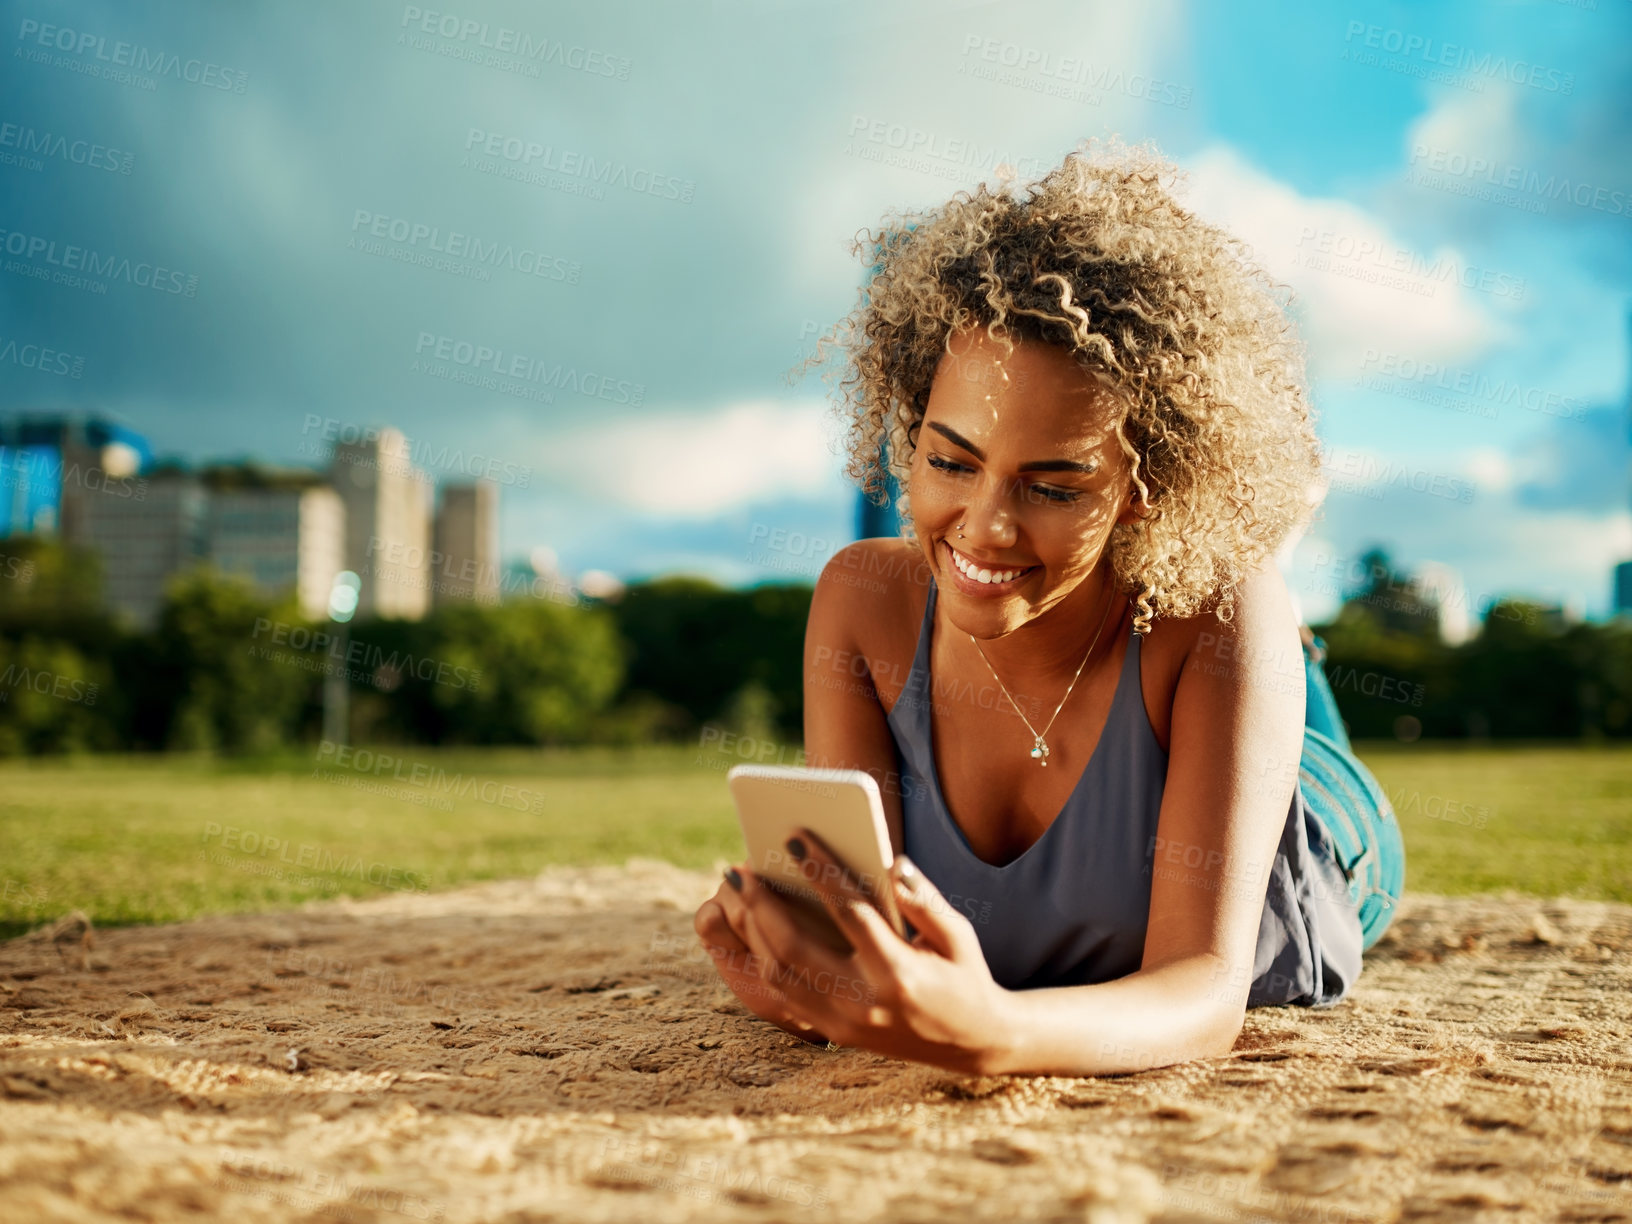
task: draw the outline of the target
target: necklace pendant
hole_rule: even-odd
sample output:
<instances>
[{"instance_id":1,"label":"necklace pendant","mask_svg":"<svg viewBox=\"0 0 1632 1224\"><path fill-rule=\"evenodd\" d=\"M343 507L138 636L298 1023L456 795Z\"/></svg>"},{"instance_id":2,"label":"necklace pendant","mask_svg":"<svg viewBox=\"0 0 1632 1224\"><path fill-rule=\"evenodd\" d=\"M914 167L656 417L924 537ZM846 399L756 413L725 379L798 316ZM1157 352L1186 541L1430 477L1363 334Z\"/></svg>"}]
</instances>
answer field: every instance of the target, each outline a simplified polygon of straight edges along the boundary
<instances>
[{"instance_id":1,"label":"necklace pendant","mask_svg":"<svg viewBox=\"0 0 1632 1224\"><path fill-rule=\"evenodd\" d=\"M1049 754L1049 749L1042 735L1035 735L1034 740L1034 746L1029 753L1031 757L1039 761L1040 765L1046 768L1047 762L1046 758Z\"/></svg>"}]
</instances>

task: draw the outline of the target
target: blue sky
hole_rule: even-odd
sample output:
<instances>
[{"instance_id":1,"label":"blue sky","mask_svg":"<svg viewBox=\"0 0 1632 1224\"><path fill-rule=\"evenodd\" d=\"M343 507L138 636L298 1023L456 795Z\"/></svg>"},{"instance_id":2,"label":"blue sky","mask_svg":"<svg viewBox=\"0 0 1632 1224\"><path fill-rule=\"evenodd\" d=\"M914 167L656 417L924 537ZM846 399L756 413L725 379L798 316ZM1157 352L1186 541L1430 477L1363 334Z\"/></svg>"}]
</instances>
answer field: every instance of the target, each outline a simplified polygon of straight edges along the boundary
<instances>
[{"instance_id":1,"label":"blue sky","mask_svg":"<svg viewBox=\"0 0 1632 1224\"><path fill-rule=\"evenodd\" d=\"M1320 516L1287 564L1310 618L1330 612L1348 560L1380 543L1408 566L1437 561L1462 573L1472 605L1512 592L1606 612L1612 563L1632 556L1627 409L1632 263L1632 15L1625 3L1215 5L769 0L555 6L513 3L156 5L3 3L0 14L0 410L102 411L144 432L163 455L317 463L326 434L389 422L405 430L434 476L498 462L505 555L552 547L570 572L601 568L629 578L684 569L732 582L812 577L856 522L821 379L785 377L816 333L853 306L863 267L847 250L853 233L991 176L994 152L1037 174L1092 135L1153 141L1186 172L1190 204L1235 231L1295 294L1332 482ZM56 282L71 246L96 252L101 286ZM593 160L618 178L593 199L579 170ZM40 345L72 358L40 370L17 355ZM929 155L890 164L909 130Z\"/></svg>"}]
</instances>

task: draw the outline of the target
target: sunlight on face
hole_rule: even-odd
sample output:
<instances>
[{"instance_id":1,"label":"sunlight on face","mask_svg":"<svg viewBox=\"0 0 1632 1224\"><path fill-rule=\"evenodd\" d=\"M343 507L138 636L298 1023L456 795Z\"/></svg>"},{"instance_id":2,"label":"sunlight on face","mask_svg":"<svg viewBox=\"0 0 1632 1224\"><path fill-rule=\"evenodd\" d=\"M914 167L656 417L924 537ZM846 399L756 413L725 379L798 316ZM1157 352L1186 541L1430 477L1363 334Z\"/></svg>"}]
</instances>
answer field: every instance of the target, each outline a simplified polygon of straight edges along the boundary
<instances>
[{"instance_id":1,"label":"sunlight on face","mask_svg":"<svg viewBox=\"0 0 1632 1224\"><path fill-rule=\"evenodd\" d=\"M1130 464L1114 433L1122 406L1111 388L1081 367L1065 348L1017 338L1012 352L978 326L954 334L937 370L912 459L907 493L918 540L955 615L977 621L989 632L1006 633L1060 602L1088 578L1100 561L1114 524L1132 518ZM973 585L958 569L956 554L990 576L1013 575L1002 583Z\"/></svg>"}]
</instances>

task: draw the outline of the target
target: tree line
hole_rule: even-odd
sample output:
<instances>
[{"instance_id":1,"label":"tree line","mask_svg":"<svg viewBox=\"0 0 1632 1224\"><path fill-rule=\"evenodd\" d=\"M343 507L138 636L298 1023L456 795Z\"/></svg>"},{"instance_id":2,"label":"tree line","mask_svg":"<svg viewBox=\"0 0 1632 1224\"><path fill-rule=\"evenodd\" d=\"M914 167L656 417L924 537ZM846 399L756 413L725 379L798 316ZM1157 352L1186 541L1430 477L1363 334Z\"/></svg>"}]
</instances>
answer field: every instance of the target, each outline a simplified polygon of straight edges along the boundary
<instances>
[{"instance_id":1,"label":"tree line","mask_svg":"<svg viewBox=\"0 0 1632 1224\"><path fill-rule=\"evenodd\" d=\"M151 629L123 626L103 608L95 558L46 539L0 540L0 756L90 751L199 751L254 755L317 742L323 731L323 685L337 675L349 691L351 740L363 744L556 745L697 740L707 727L791 743L802 740L802 642L812 591L805 583L727 589L702 579L678 577L631 584L616 602L530 598L442 606L420 621L370 620L344 626L304 619L292 599L270 600L241 580L200 567L175 577ZM1351 735L1363 738L1619 738L1632 736L1632 628L1624 622L1564 625L1534 605L1513 601L1492 605L1475 637L1454 647L1441 640L1427 611L1383 559L1330 624L1316 627L1329 648L1323 666Z\"/></svg>"}]
</instances>

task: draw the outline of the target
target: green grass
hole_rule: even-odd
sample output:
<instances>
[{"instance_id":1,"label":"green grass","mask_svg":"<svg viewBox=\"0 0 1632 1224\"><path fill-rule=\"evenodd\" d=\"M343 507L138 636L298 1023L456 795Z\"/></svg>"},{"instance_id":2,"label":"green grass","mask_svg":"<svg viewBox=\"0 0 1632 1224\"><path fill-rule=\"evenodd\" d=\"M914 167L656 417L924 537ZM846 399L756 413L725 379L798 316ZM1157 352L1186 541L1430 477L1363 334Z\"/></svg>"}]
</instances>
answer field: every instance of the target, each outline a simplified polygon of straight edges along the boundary
<instances>
[{"instance_id":1,"label":"green grass","mask_svg":"<svg viewBox=\"0 0 1632 1224\"><path fill-rule=\"evenodd\" d=\"M130 757L15 762L0 766L0 937L13 935L77 908L100 924L170 921L200 914L272 910L314 898L375 895L393 888L446 888L466 881L528 875L551 863L615 863L637 854L699 868L740 853L740 838L723 778L733 758L700 758L690 746L628 750L446 752L420 749L385 750L404 759L381 779L395 794L371 794L335 780L369 781L375 773L323 762L316 777L309 756L252 762ZM1632 901L1632 748L1361 745L1359 751L1399 808L1407 849L1407 888L1452 894L1503 890ZM450 795L451 812L410 801Z\"/></svg>"},{"instance_id":2,"label":"green grass","mask_svg":"<svg viewBox=\"0 0 1632 1224\"><path fill-rule=\"evenodd\" d=\"M1607 747L1530 745L1496 748L1485 745L1408 745L1362 742L1355 749L1393 800L1406 844L1406 889L1447 894L1489 893L1511 889L1538 896L1565 896L1632 902L1632 746Z\"/></svg>"},{"instance_id":3,"label":"green grass","mask_svg":"<svg viewBox=\"0 0 1632 1224\"><path fill-rule=\"evenodd\" d=\"M694 748L656 747L631 750L441 752L418 749L385 749L405 762L380 777L395 794L373 794L333 779L369 783L376 774L323 761L315 778L311 757L229 764L174 758L85 758L0 765L0 937L9 936L79 907L100 924L169 921L207 913L271 910L312 898L376 895L393 889L444 888L467 881L530 875L550 863L617 863L637 854L699 868L740 853L740 837L723 779L727 761L698 765ZM451 813L412 800L449 799Z\"/></svg>"}]
</instances>

